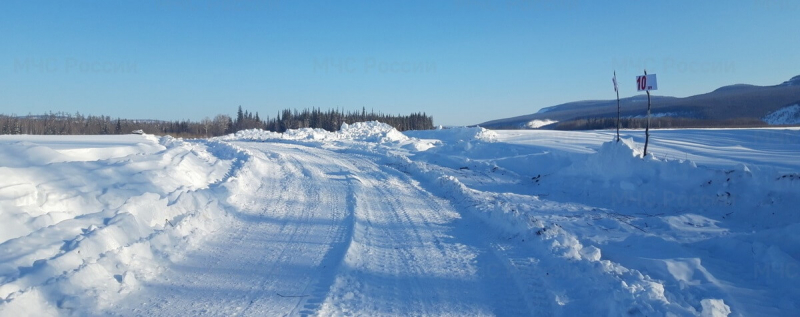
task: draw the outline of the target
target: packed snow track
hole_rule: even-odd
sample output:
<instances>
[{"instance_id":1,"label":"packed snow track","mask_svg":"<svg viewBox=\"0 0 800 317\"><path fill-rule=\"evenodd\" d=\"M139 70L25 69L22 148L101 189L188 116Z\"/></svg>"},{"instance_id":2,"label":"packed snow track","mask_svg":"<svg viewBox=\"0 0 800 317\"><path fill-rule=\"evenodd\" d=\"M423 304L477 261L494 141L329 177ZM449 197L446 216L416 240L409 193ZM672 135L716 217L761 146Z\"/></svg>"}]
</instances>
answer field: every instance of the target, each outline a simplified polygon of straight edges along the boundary
<instances>
[{"instance_id":1,"label":"packed snow track","mask_svg":"<svg viewBox=\"0 0 800 317\"><path fill-rule=\"evenodd\" d=\"M241 142L233 144L246 150L252 157L243 167L241 178L250 177L232 198L232 203L242 207L232 212L234 218L199 248L174 265L157 280L127 298L111 312L123 315L161 316L194 315L228 316L307 315L525 315L548 311L542 296L519 288L530 282L513 269L511 259L499 256L491 238L480 234L479 223L461 218L449 203L427 192L406 175L362 156L340 154L327 150L292 144Z\"/></svg>"}]
</instances>

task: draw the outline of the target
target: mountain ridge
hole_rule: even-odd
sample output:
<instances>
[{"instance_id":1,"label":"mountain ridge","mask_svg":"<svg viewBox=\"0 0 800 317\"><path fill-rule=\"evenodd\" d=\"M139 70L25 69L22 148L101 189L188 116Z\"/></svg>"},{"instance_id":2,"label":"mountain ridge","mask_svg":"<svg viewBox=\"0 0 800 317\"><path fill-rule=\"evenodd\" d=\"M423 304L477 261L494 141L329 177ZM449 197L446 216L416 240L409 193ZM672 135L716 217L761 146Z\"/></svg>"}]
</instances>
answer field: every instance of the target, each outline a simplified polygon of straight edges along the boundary
<instances>
[{"instance_id":1,"label":"mountain ridge","mask_svg":"<svg viewBox=\"0 0 800 317\"><path fill-rule=\"evenodd\" d=\"M710 92L686 97L652 96L652 114L663 118L659 120L679 119L694 127L715 126L721 122L738 122L749 127L761 125L766 126L770 124L764 120L768 115L800 103L800 76L796 76L780 84L769 86L761 86L746 84L735 84L720 87ZM487 121L478 125L489 128L504 129L530 128L528 123L535 120L538 122L553 121L555 122L538 128L546 129L563 127L565 122L573 122L579 120L608 120L617 116L617 100L583 100L545 107L535 113ZM646 114L646 96L642 94L620 99L620 115L624 118L643 118Z\"/></svg>"}]
</instances>

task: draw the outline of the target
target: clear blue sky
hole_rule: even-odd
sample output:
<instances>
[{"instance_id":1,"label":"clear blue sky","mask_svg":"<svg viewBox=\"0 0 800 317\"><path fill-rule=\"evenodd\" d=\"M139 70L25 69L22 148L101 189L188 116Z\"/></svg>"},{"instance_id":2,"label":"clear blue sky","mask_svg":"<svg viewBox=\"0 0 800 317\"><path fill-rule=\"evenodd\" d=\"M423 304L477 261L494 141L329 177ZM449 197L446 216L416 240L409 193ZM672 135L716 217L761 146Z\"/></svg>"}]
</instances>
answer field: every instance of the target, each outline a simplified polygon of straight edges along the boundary
<instances>
[{"instance_id":1,"label":"clear blue sky","mask_svg":"<svg viewBox=\"0 0 800 317\"><path fill-rule=\"evenodd\" d=\"M30 1L5 0L0 2L0 114L35 114L51 111L108 115L112 117L197 120L220 113L233 115L239 105L262 116L273 115L283 108L319 108L372 109L389 113L426 112L434 116L436 124L463 125L536 112L539 108L576 100L615 98L611 83L612 71L617 70L622 97L635 95L635 76L645 68L659 76L659 95L686 96L707 92L724 85L739 83L774 85L800 74L800 39L796 17L800 14L800 0L696 1L614 1L551 0L333 1L299 0Z\"/></svg>"}]
</instances>

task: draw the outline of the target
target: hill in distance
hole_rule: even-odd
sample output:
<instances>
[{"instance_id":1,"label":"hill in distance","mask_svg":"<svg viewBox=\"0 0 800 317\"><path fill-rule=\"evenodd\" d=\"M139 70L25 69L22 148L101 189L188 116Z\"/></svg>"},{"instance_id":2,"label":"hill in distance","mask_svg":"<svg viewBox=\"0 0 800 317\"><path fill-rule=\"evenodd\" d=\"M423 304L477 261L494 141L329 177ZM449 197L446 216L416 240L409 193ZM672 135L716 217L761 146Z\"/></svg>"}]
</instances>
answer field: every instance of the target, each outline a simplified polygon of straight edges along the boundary
<instances>
[{"instance_id":1,"label":"hill in distance","mask_svg":"<svg viewBox=\"0 0 800 317\"><path fill-rule=\"evenodd\" d=\"M775 86L759 86L744 84L725 86L708 93L682 98L663 96L652 96L652 115L654 128L701 127L750 127L784 125L800 125L800 76L796 76L789 80ZM509 118L494 120L478 124L483 127L501 129L539 128L548 129L587 129L610 128L616 125L617 104L615 100L593 100L572 102L540 109L537 113ZM647 101L646 94L620 99L620 114L623 119L623 128L640 128L646 117Z\"/></svg>"}]
</instances>

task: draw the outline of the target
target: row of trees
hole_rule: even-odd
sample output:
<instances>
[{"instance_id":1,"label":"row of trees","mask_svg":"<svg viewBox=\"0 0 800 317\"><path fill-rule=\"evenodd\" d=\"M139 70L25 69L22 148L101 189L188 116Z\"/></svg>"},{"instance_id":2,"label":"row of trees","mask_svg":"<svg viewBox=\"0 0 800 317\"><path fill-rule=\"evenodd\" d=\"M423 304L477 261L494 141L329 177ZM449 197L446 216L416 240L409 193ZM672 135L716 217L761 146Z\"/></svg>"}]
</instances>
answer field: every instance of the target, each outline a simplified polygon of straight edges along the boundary
<instances>
[{"instance_id":1,"label":"row of trees","mask_svg":"<svg viewBox=\"0 0 800 317\"><path fill-rule=\"evenodd\" d=\"M338 110L332 110L324 111L318 109L305 109L301 111L287 109L277 114L275 118L267 118L261 122L262 126L254 126L257 128L279 132L283 132L289 129L310 128L318 128L330 131L335 131L339 129L344 122L350 124L355 122L376 121L382 122L390 125L400 131L413 130L425 130L433 128L433 118L423 113L413 113L409 115L390 115L371 111L368 113L363 107L361 111L356 111L346 112ZM253 121L247 118L247 114L245 112L242 122L244 122L246 127L252 127ZM236 121L242 117L241 107ZM256 113L256 120L258 120Z\"/></svg>"},{"instance_id":2,"label":"row of trees","mask_svg":"<svg viewBox=\"0 0 800 317\"><path fill-rule=\"evenodd\" d=\"M261 118L258 113L252 113L239 107L236 118L223 114L197 121L184 120L180 121L113 119L108 116L97 116L65 113L61 112L38 115L17 116L13 115L0 115L0 134L67 135L127 134L140 130L145 133L162 135L167 134L179 137L205 137L218 136L246 129L261 129L282 132L288 129L307 128L319 128L331 131L338 130L342 123L350 123L375 120L389 124L401 131L410 130L433 129L433 119L422 112L404 116L362 111L345 112L338 110L323 111L316 109L299 111L295 110L283 110L274 117Z\"/></svg>"},{"instance_id":3,"label":"row of trees","mask_svg":"<svg viewBox=\"0 0 800 317\"><path fill-rule=\"evenodd\" d=\"M187 120L175 121L114 119L108 116L83 115L79 113L73 114L60 112L52 113L41 115L16 116L12 115L0 115L0 134L64 135L91 135L114 134L128 134L138 130L151 134L170 134L176 136L202 136L221 135L230 130L231 118L225 115L219 115L214 120L205 119L200 122L195 122Z\"/></svg>"}]
</instances>

